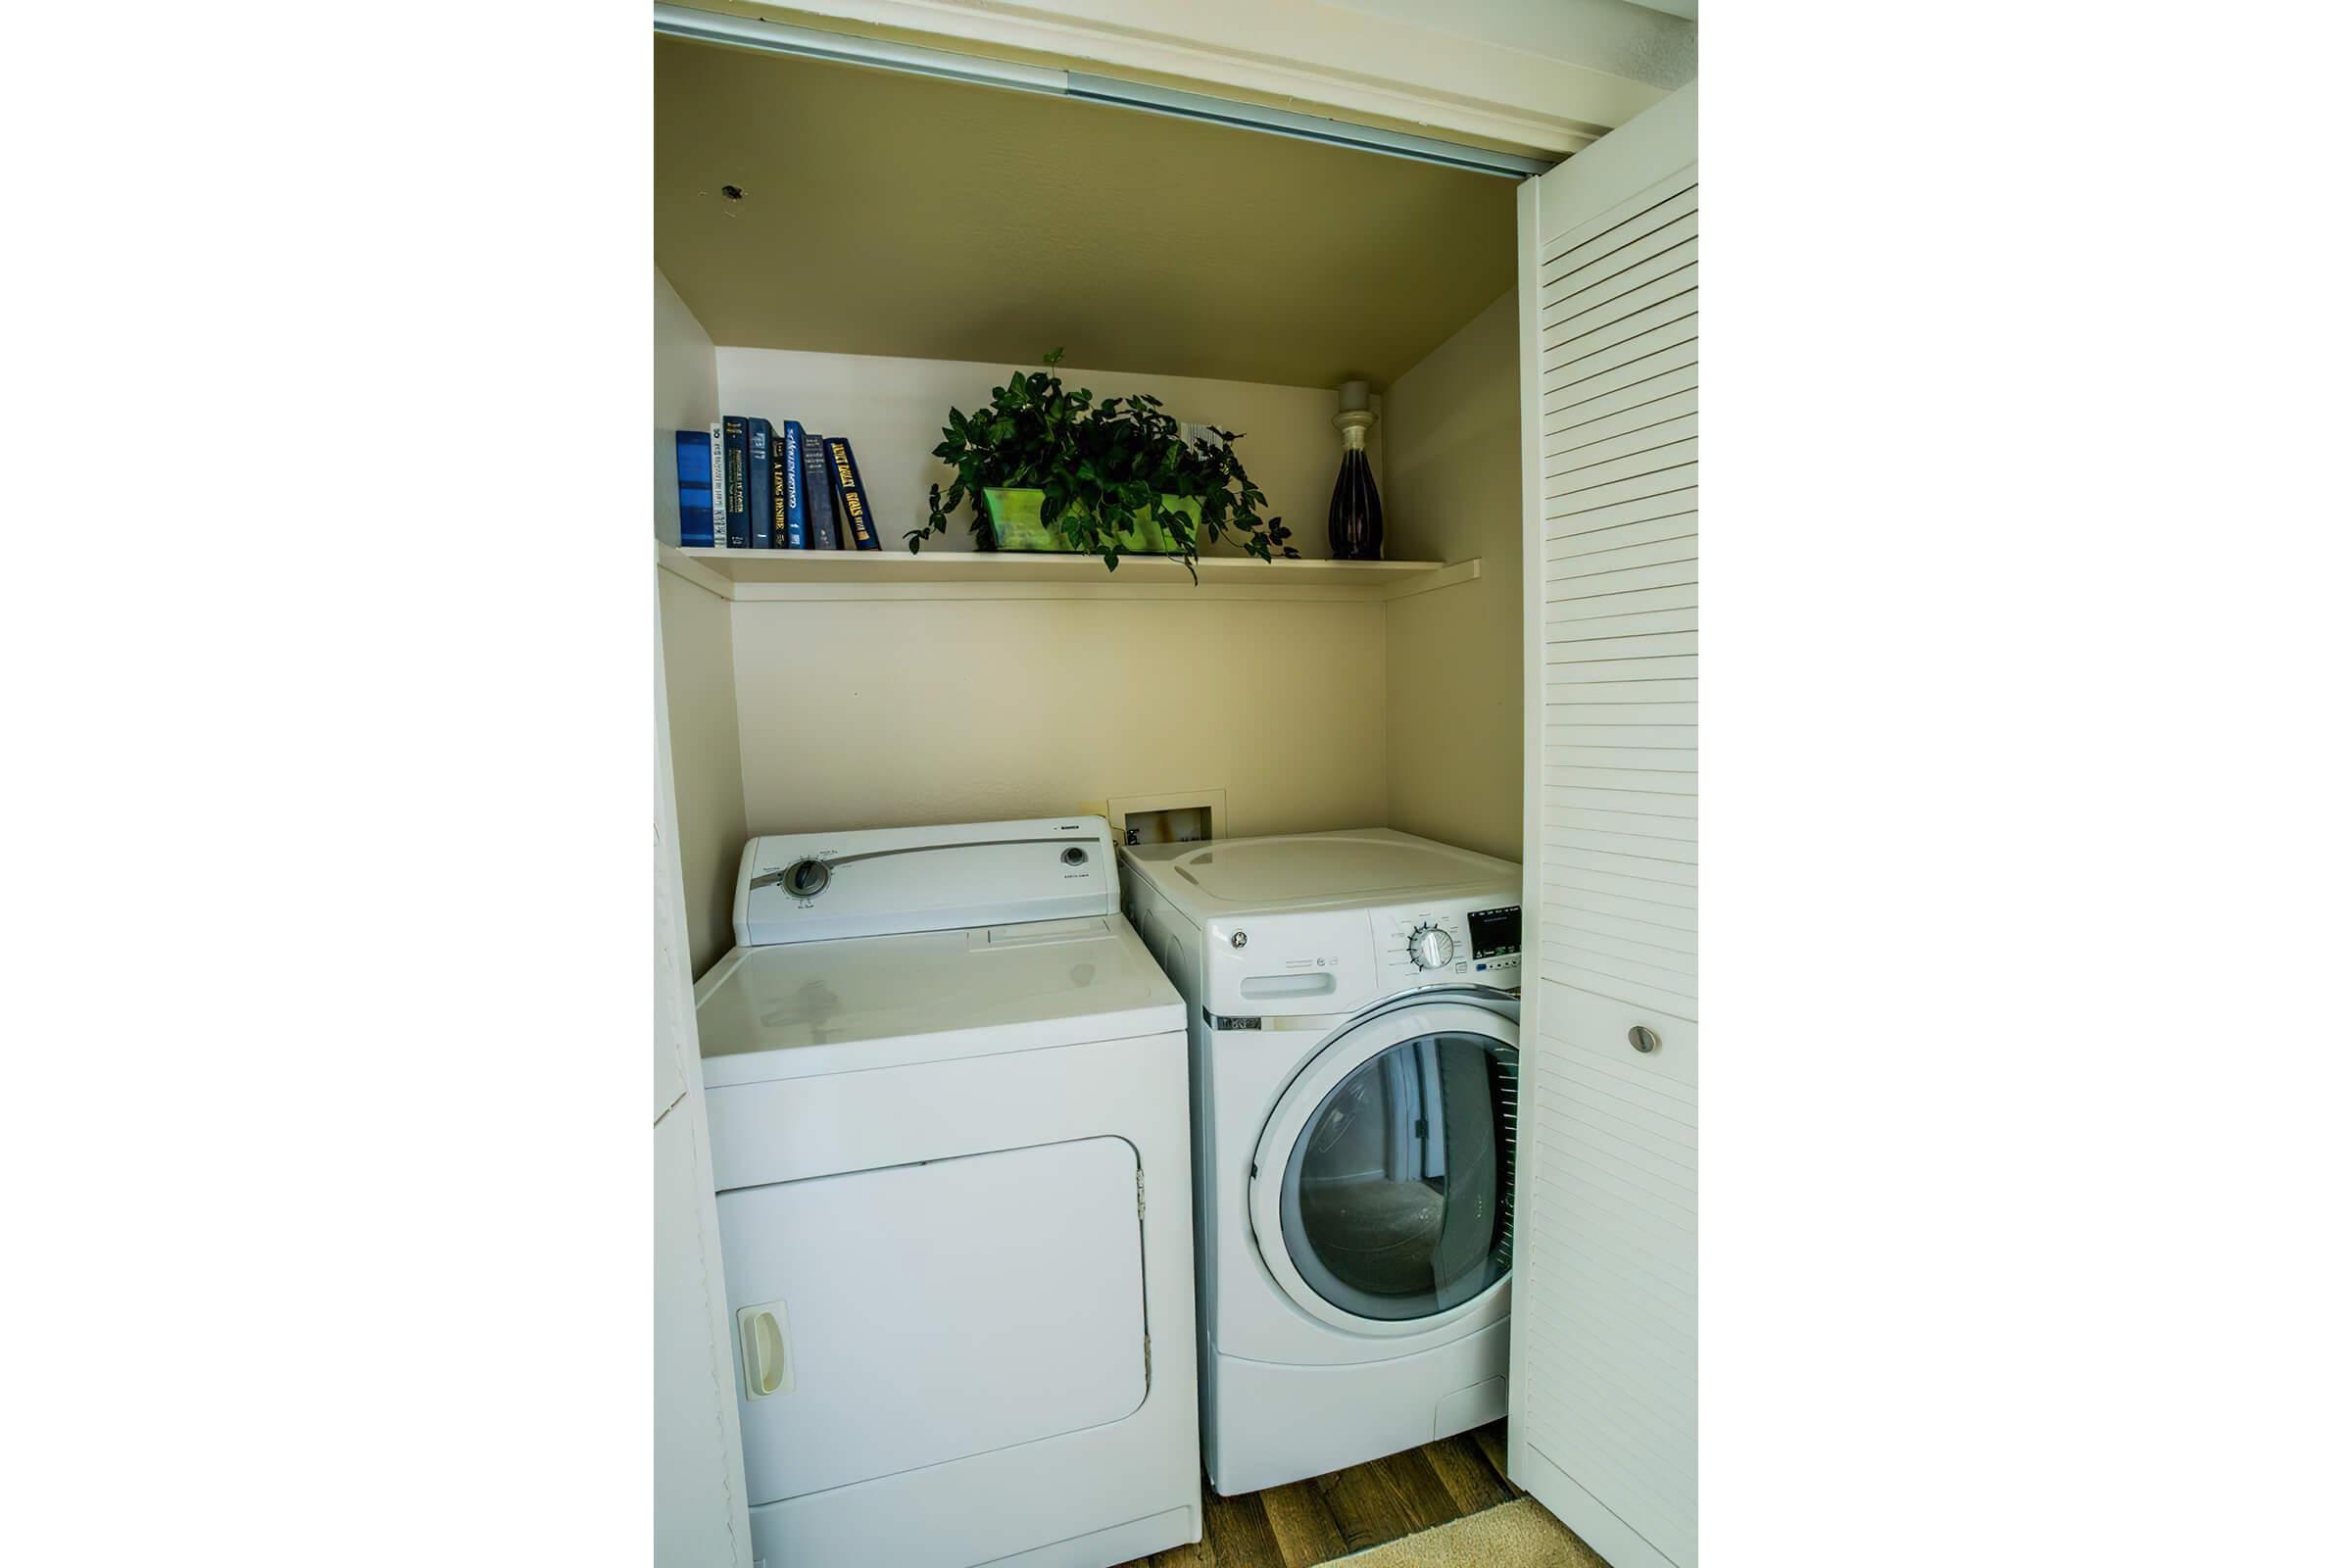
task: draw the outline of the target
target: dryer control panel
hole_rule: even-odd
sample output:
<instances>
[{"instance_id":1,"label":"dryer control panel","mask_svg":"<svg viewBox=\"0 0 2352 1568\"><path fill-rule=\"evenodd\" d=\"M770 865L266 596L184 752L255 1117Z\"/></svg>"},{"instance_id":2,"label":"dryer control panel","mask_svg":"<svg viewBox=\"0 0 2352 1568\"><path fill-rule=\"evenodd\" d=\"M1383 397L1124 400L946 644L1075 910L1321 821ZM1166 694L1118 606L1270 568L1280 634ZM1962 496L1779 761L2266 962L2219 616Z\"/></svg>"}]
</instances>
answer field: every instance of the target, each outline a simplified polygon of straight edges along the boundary
<instances>
[{"instance_id":1,"label":"dryer control panel","mask_svg":"<svg viewBox=\"0 0 2352 1568\"><path fill-rule=\"evenodd\" d=\"M1114 852L1106 821L1099 815L806 835L767 835L749 840L740 860L733 914L737 946L748 947L988 926L1113 913L1118 908Z\"/></svg>"}]
</instances>

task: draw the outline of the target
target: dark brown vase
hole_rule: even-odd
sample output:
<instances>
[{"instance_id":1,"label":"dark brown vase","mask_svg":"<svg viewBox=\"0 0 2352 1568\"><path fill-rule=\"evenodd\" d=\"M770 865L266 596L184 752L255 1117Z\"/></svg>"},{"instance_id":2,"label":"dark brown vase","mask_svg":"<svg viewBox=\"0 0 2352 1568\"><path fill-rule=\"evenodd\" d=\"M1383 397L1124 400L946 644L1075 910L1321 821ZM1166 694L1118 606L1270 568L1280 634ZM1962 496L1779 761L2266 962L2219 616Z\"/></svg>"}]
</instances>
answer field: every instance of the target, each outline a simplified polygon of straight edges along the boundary
<instances>
[{"instance_id":1,"label":"dark brown vase","mask_svg":"<svg viewBox=\"0 0 2352 1568\"><path fill-rule=\"evenodd\" d=\"M1383 536L1382 503L1363 449L1351 444L1344 453L1329 514L1329 537L1333 560L1380 560Z\"/></svg>"}]
</instances>

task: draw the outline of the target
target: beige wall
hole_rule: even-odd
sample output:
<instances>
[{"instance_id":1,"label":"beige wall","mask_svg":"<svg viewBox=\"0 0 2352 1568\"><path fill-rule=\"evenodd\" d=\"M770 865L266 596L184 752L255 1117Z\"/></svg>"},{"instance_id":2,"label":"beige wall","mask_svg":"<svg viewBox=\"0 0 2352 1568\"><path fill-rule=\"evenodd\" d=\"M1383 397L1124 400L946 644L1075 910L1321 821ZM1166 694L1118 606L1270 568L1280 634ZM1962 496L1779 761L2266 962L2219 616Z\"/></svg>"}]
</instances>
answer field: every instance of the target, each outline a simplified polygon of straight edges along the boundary
<instances>
[{"instance_id":1,"label":"beige wall","mask_svg":"<svg viewBox=\"0 0 2352 1568\"><path fill-rule=\"evenodd\" d=\"M884 530L885 549L904 549L903 534L925 521L929 486L951 482L953 471L931 456L952 406L968 413L989 401L992 389L1038 367L726 347L716 350L718 395L727 413L802 421L806 428L850 438ZM1342 445L1331 420L1337 410L1337 390L1063 368L1058 370L1068 389L1089 388L1102 398L1142 393L1158 397L1167 415L1182 421L1219 425L1242 434L1235 453L1268 500L1269 513L1284 517L1302 556L1328 557L1328 509ZM948 539L929 541L924 548L965 550L972 546L961 513ZM1378 479L1383 455L1376 443L1368 450Z\"/></svg>"},{"instance_id":2,"label":"beige wall","mask_svg":"<svg viewBox=\"0 0 2352 1568\"><path fill-rule=\"evenodd\" d=\"M747 834L992 819L1097 809L1112 796L1224 789L1231 835L1387 824L1516 859L1520 846L1520 567L1515 296L1507 294L1388 391L1383 479L1390 557L1485 561L1479 580L1389 603L1098 598L1079 592L1022 598L722 600L663 572L663 621L696 971L727 948L735 858ZM832 427L856 440L884 515L906 515L934 467L927 451L948 402L976 403L1006 368L720 348L715 359L725 407ZM1243 449L1261 484L1286 509L1311 496L1316 555L1336 452L1329 391L1085 373L1099 394L1152 388L1179 416L1233 423L1268 440Z\"/></svg>"},{"instance_id":3,"label":"beige wall","mask_svg":"<svg viewBox=\"0 0 2352 1568\"><path fill-rule=\"evenodd\" d=\"M1229 834L1375 825L1386 819L1385 609L1382 604L1103 599L1075 594L1020 599L739 601L732 608L746 817L752 833L979 820L1099 809L1109 797L1200 788L1226 790ZM724 408L850 437L893 549L924 514L928 486L950 475L930 455L950 406L974 409L1014 366L722 347L715 358ZM1173 417L1240 430L1239 456L1308 556L1328 555L1324 522L1339 454L1335 390L1063 368L1065 382L1106 396L1151 392ZM927 549L970 549L961 526Z\"/></svg>"},{"instance_id":4,"label":"beige wall","mask_svg":"<svg viewBox=\"0 0 2352 1568\"><path fill-rule=\"evenodd\" d=\"M738 602L731 606L740 699L746 816L753 833L1010 818L1096 809L1110 796L1217 787L1226 791L1231 835L1378 825L1385 820L1385 608L1381 603L1063 599Z\"/></svg>"},{"instance_id":5,"label":"beige wall","mask_svg":"<svg viewBox=\"0 0 2352 1568\"><path fill-rule=\"evenodd\" d=\"M732 945L732 890L746 832L735 672L729 628L730 605L716 595L670 572L658 570L662 637L677 805L679 849L685 887L692 967L697 977Z\"/></svg>"},{"instance_id":6,"label":"beige wall","mask_svg":"<svg viewBox=\"0 0 2352 1568\"><path fill-rule=\"evenodd\" d=\"M1515 290L1507 293L1390 387L1386 405L1387 466L1383 485L1389 557L1403 559L1483 559L1482 576L1472 582L1393 602L1387 609L1388 825L1516 860L1522 843L1522 559Z\"/></svg>"},{"instance_id":7,"label":"beige wall","mask_svg":"<svg viewBox=\"0 0 2352 1568\"><path fill-rule=\"evenodd\" d=\"M679 540L674 435L680 429L702 429L719 417L714 352L710 338L658 268L654 295L655 367L654 385L654 494L656 538L674 546Z\"/></svg>"},{"instance_id":8,"label":"beige wall","mask_svg":"<svg viewBox=\"0 0 2352 1568\"><path fill-rule=\"evenodd\" d=\"M697 976L731 946L732 887L744 835L742 769L727 601L669 572L658 570L660 634L664 668L692 967ZM674 545L678 538L674 430L704 427L718 416L714 351L707 333L657 269L654 306L655 537Z\"/></svg>"}]
</instances>

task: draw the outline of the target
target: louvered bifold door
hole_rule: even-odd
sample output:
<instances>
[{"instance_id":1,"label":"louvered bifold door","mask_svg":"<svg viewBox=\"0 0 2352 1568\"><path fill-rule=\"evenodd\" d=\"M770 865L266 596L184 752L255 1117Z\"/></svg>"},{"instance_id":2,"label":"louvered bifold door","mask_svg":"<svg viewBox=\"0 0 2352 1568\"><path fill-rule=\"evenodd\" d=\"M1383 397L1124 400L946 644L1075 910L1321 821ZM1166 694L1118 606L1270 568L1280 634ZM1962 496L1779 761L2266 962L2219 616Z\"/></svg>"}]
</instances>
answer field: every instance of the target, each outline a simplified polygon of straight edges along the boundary
<instances>
[{"instance_id":1,"label":"louvered bifold door","mask_svg":"<svg viewBox=\"0 0 2352 1568\"><path fill-rule=\"evenodd\" d=\"M1521 189L1519 296L1527 592L1525 910L1528 923L1521 1068L1519 1232L1512 1317L1510 1473L1619 1568L1696 1564L1696 1176L1697 182L1693 85Z\"/></svg>"}]
</instances>

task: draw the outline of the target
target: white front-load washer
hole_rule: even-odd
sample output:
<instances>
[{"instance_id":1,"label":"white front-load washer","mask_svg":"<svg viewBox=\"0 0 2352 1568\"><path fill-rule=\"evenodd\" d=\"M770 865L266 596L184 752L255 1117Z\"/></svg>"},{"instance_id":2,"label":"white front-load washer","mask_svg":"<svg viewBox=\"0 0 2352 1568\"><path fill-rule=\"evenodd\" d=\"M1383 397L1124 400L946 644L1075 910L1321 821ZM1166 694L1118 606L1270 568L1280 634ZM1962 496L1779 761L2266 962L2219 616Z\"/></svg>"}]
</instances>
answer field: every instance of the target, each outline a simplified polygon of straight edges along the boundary
<instances>
[{"instance_id":1,"label":"white front-load washer","mask_svg":"<svg viewBox=\"0 0 2352 1568\"><path fill-rule=\"evenodd\" d=\"M697 983L696 997L755 1562L906 1568L1105 1568L1201 1537L1185 1042L1180 1000L1117 908L1112 845L1100 816L754 839L742 858L735 912L737 947Z\"/></svg>"},{"instance_id":2,"label":"white front-load washer","mask_svg":"<svg viewBox=\"0 0 2352 1568\"><path fill-rule=\"evenodd\" d=\"M1517 1058L1521 874L1516 864L1386 829L1125 848L1121 887L1128 915L1184 997L1191 1036L1203 1461L1211 1485L1224 1495L1256 1491L1411 1447L1501 1417L1505 1409Z\"/></svg>"}]
</instances>

